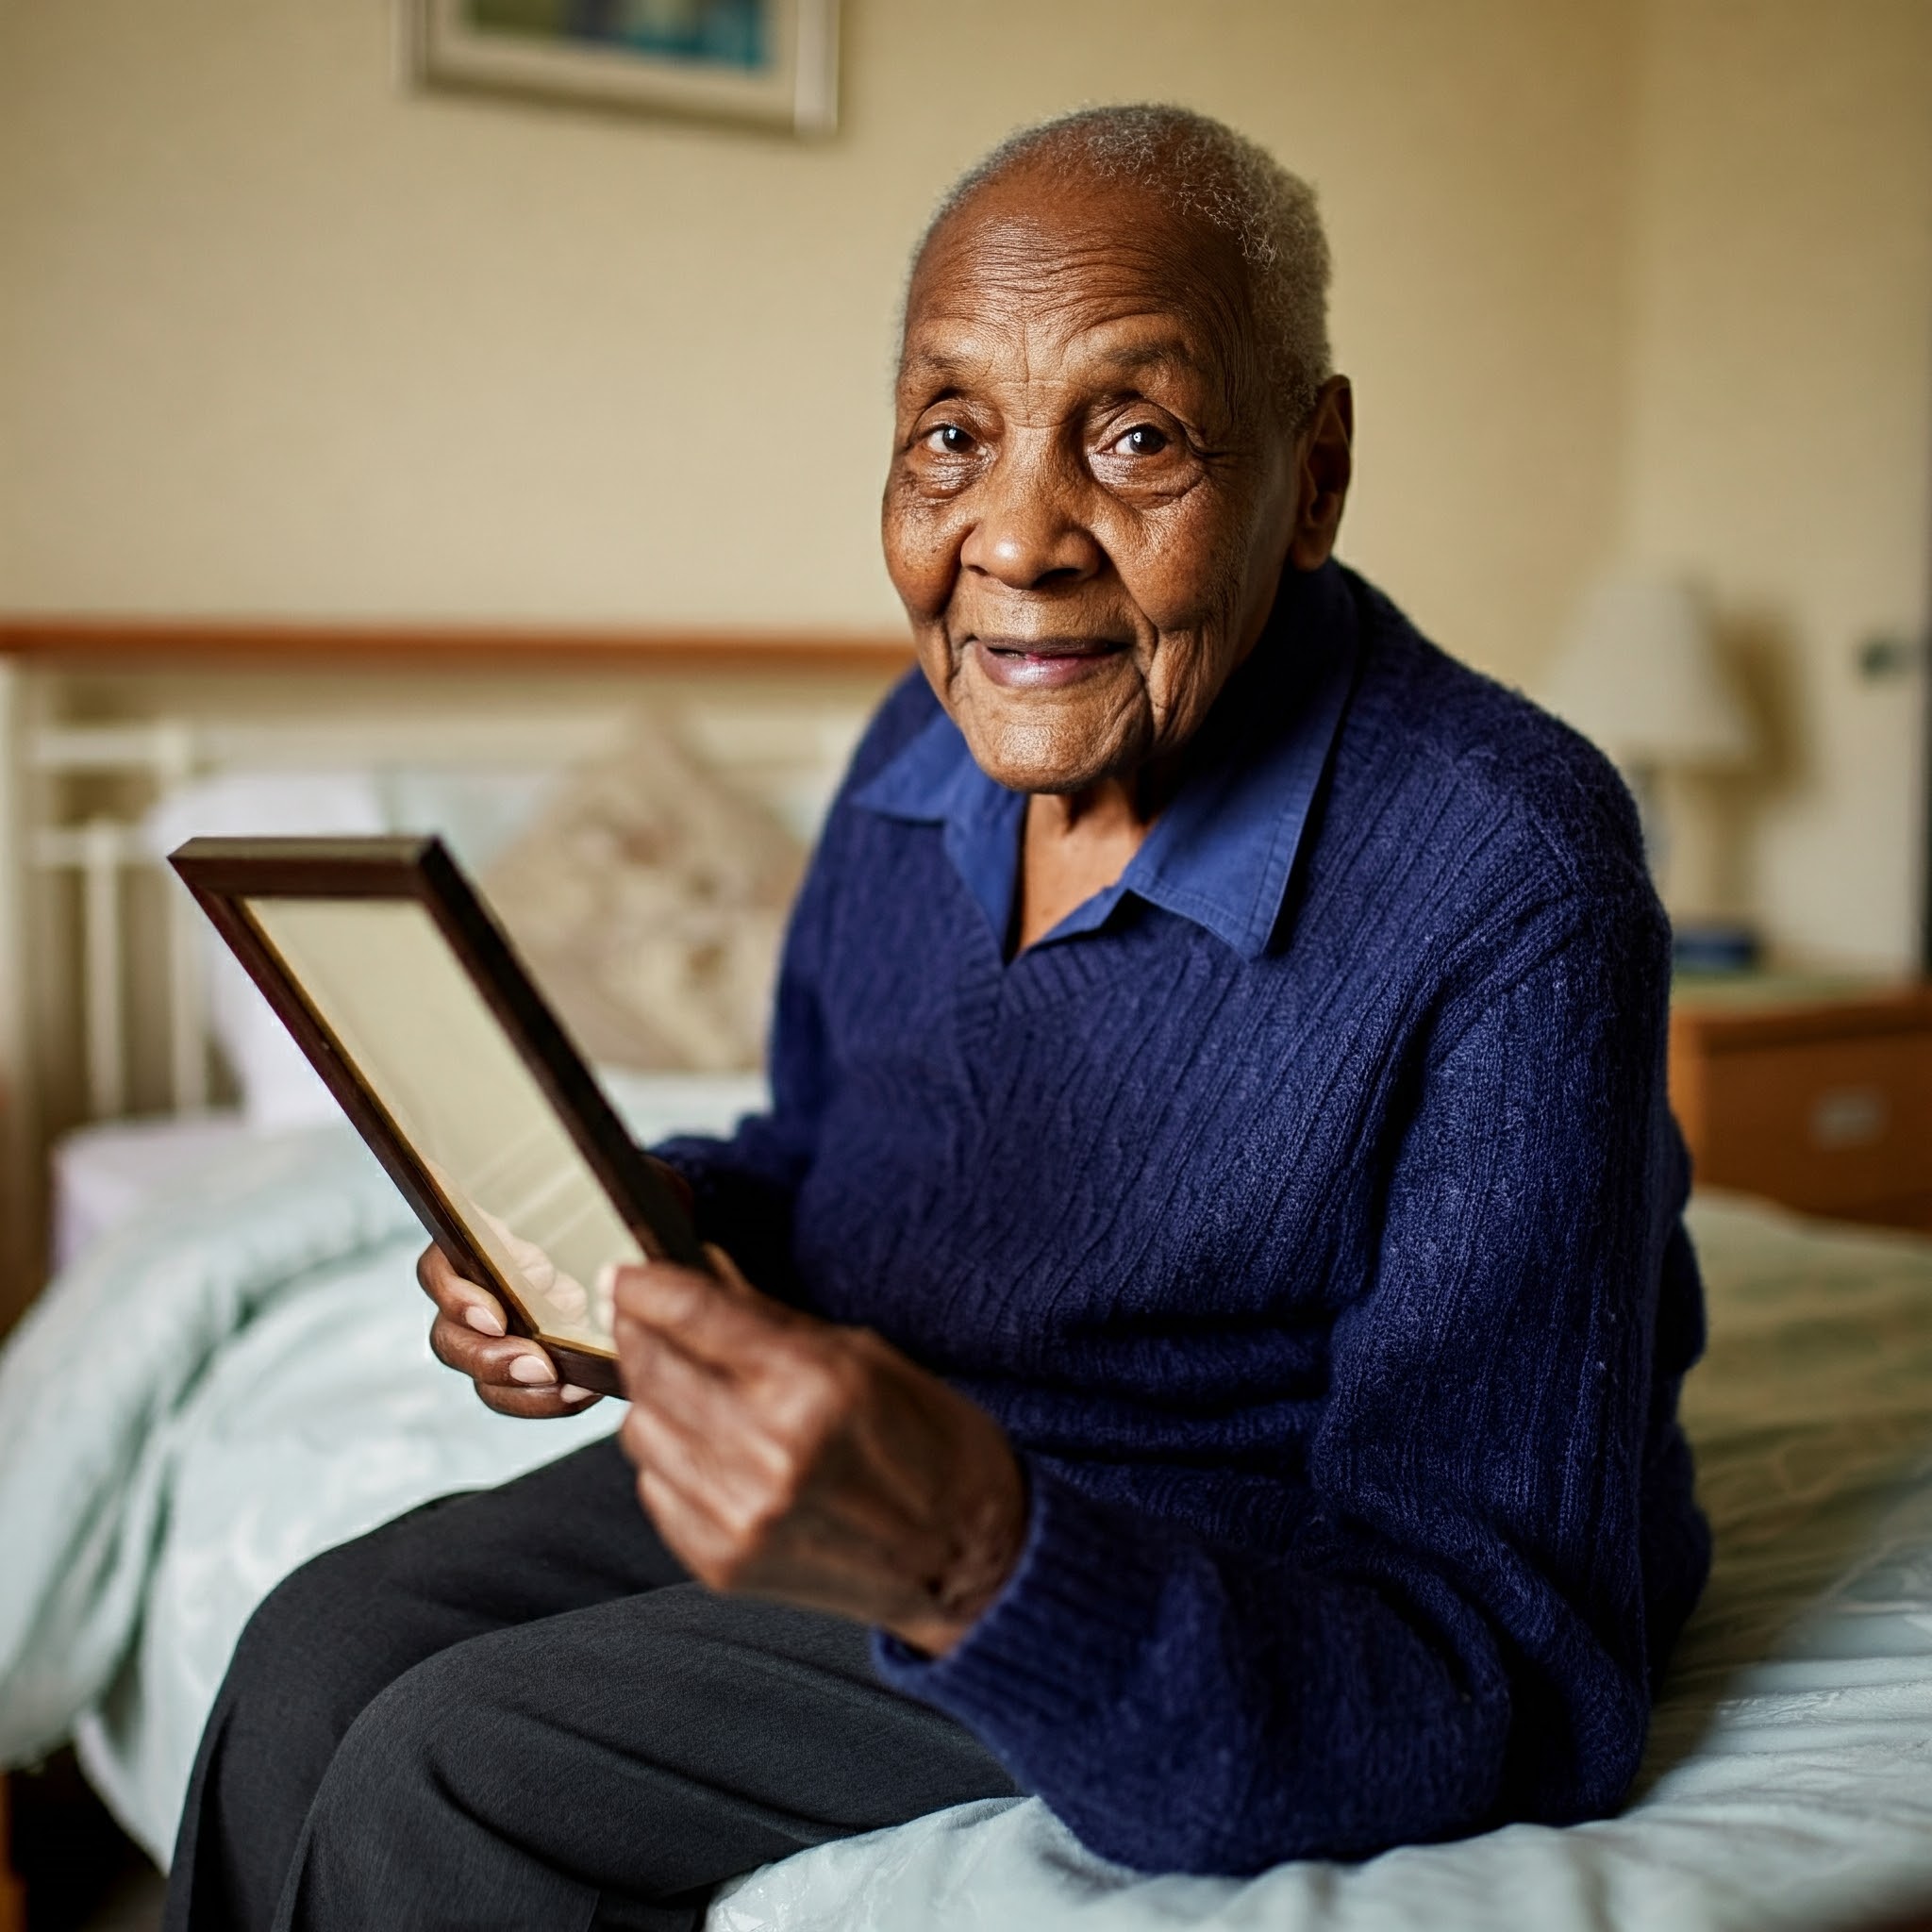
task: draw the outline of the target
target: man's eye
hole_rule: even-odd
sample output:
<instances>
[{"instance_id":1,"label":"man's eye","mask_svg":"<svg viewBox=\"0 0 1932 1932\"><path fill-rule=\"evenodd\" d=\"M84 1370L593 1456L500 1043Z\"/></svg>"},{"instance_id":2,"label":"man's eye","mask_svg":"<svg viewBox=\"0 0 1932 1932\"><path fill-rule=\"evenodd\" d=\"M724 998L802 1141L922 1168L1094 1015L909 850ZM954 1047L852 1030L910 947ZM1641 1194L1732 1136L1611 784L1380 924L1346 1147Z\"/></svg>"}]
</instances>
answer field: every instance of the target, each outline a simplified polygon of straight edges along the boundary
<instances>
[{"instance_id":1,"label":"man's eye","mask_svg":"<svg viewBox=\"0 0 1932 1932\"><path fill-rule=\"evenodd\" d=\"M925 441L929 446L941 453L958 456L970 453L974 447L974 440L968 431L957 425L946 424L938 426L928 432Z\"/></svg>"},{"instance_id":2,"label":"man's eye","mask_svg":"<svg viewBox=\"0 0 1932 1932\"><path fill-rule=\"evenodd\" d=\"M1170 440L1164 432L1150 425L1141 425L1128 430L1116 440L1113 446L1116 451L1131 456L1145 457L1156 455L1165 450L1169 445Z\"/></svg>"}]
</instances>

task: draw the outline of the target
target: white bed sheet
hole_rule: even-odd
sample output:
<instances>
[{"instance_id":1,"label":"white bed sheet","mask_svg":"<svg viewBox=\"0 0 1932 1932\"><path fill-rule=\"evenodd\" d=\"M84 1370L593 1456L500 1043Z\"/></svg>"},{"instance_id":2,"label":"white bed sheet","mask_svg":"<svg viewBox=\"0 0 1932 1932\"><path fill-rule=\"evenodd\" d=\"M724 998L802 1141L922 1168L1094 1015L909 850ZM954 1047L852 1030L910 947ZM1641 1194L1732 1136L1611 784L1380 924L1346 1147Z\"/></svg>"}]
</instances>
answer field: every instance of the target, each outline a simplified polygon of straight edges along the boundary
<instances>
[{"instance_id":1,"label":"white bed sheet","mask_svg":"<svg viewBox=\"0 0 1932 1932\"><path fill-rule=\"evenodd\" d=\"M238 1110L122 1122L81 1129L61 1139L52 1154L51 1260L56 1274L66 1269L89 1248L138 1211L143 1203L175 1187L193 1184L195 1176L248 1145L254 1132Z\"/></svg>"}]
</instances>

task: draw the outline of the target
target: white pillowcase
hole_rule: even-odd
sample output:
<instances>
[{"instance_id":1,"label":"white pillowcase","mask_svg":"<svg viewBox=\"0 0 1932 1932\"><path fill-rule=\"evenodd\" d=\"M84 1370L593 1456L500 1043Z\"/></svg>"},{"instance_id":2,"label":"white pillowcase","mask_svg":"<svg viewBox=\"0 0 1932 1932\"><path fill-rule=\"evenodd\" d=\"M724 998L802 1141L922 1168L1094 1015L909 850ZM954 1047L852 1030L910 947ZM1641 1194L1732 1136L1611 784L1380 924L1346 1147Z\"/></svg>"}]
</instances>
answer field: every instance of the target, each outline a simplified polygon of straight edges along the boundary
<instances>
[{"instance_id":1,"label":"white pillowcase","mask_svg":"<svg viewBox=\"0 0 1932 1932\"><path fill-rule=\"evenodd\" d=\"M192 836L372 835L389 829L375 777L365 773L237 773L188 785L160 801L144 820L143 836L158 860ZM244 1116L251 1126L266 1128L309 1124L340 1118L338 1105L212 926L204 931L203 957L212 1034L241 1091Z\"/></svg>"}]
</instances>

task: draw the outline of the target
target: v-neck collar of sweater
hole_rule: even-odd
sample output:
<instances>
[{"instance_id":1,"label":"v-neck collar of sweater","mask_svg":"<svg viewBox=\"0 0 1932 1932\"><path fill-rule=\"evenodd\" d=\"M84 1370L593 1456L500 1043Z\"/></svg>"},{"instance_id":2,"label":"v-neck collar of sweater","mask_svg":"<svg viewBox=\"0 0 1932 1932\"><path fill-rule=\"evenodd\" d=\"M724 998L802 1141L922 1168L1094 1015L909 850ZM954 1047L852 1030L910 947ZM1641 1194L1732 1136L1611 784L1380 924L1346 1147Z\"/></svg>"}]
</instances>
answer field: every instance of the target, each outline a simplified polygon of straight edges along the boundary
<instances>
[{"instance_id":1,"label":"v-neck collar of sweater","mask_svg":"<svg viewBox=\"0 0 1932 1932\"><path fill-rule=\"evenodd\" d=\"M1128 894L1209 930L1245 958L1259 958L1275 937L1294 862L1354 677L1357 608L1346 572L1331 561L1313 573L1288 571L1261 642L1224 691L1202 730L1222 748L1181 786L1117 881L1076 907L1039 944L1050 944L1099 929ZM944 849L1002 945L1011 928L1025 799L982 774L952 719L940 709L853 797L854 804L890 818L941 825Z\"/></svg>"}]
</instances>

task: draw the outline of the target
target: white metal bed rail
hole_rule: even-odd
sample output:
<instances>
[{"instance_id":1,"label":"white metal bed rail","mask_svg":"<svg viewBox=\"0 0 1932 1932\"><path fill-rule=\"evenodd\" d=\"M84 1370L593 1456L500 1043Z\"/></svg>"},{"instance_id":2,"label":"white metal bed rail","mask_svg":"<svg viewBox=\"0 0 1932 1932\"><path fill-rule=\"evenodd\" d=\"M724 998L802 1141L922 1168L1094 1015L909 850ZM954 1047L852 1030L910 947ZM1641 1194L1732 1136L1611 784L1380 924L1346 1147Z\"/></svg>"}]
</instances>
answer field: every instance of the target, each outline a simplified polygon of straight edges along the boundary
<instances>
[{"instance_id":1,"label":"white metal bed rail","mask_svg":"<svg viewBox=\"0 0 1932 1932\"><path fill-rule=\"evenodd\" d=\"M91 1120L110 1120L126 1113L130 1092L126 881L158 865L142 828L147 808L197 779L224 772L477 769L525 773L575 767L611 750L626 729L627 714L604 707L594 710L424 716L364 715L235 722L169 718L132 724L42 723L25 732L25 763L35 777L134 780L145 797L139 816L35 824L23 841L26 865L38 874L71 876L78 883L78 986L87 1110ZM675 733L706 762L801 828L822 808L863 718L850 704L805 708L721 697L679 705ZM169 1101L178 1114L208 1106L211 1050L198 919L185 893L168 893L164 945Z\"/></svg>"},{"instance_id":2,"label":"white metal bed rail","mask_svg":"<svg viewBox=\"0 0 1932 1932\"><path fill-rule=\"evenodd\" d=\"M112 1118L127 1110L127 1029L124 995L124 871L152 863L136 826L98 815L77 825L36 825L25 848L28 865L43 873L74 872L81 882L81 1005L88 1102L92 1118ZM194 732L185 721L164 720L150 724L112 725L44 724L28 735L25 764L37 776L138 775L161 795L192 778L197 764ZM170 1098L175 1112L199 1111L208 1103L208 1066L199 962L190 907L171 897L166 931Z\"/></svg>"}]
</instances>

